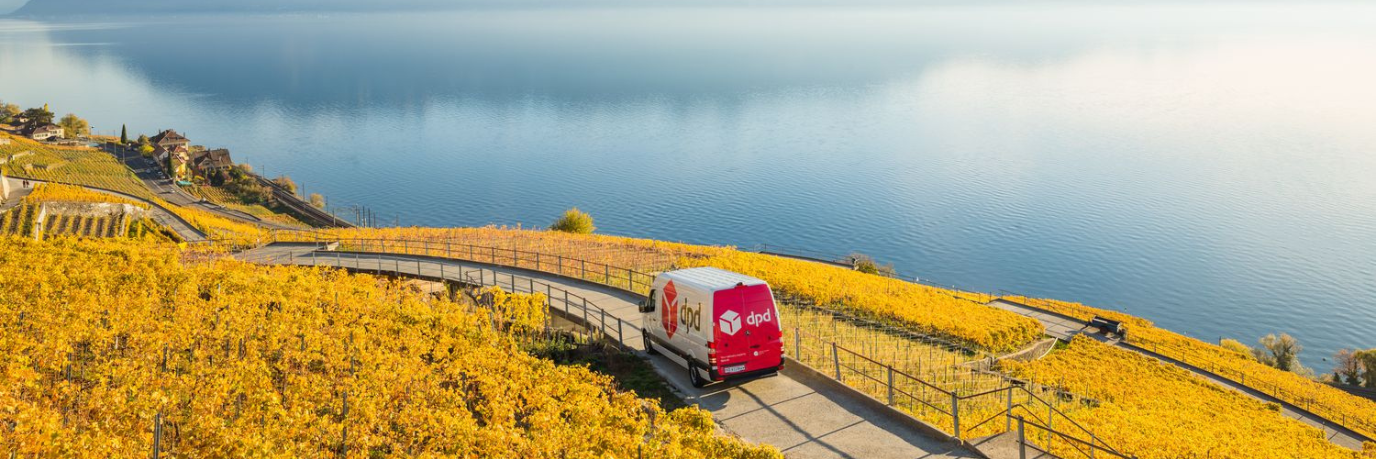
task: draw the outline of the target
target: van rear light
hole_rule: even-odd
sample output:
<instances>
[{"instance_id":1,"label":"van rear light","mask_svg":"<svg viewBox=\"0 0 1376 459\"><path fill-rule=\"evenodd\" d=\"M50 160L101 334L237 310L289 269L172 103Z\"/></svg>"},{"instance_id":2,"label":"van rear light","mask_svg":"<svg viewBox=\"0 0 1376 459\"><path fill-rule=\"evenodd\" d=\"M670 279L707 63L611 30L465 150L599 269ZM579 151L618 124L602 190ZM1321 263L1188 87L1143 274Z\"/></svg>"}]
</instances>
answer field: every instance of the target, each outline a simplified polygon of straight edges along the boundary
<instances>
[{"instance_id":1,"label":"van rear light","mask_svg":"<svg viewBox=\"0 0 1376 459\"><path fill-rule=\"evenodd\" d=\"M714 367L718 364L716 342L714 341L708 343L708 363Z\"/></svg>"}]
</instances>

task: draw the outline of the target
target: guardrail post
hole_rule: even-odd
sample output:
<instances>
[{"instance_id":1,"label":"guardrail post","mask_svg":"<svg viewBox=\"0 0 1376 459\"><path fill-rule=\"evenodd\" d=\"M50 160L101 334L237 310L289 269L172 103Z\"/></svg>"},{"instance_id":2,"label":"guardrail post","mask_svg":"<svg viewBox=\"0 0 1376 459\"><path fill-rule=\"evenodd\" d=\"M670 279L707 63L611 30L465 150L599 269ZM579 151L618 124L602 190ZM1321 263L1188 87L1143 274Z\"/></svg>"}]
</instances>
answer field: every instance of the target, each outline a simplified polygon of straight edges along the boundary
<instances>
[{"instance_id":1,"label":"guardrail post","mask_svg":"<svg viewBox=\"0 0 1376 459\"><path fill-rule=\"evenodd\" d=\"M842 377L839 362L839 353L837 344L834 341L831 343L833 360L835 371L835 376L838 381L842 381Z\"/></svg>"},{"instance_id":2,"label":"guardrail post","mask_svg":"<svg viewBox=\"0 0 1376 459\"><path fill-rule=\"evenodd\" d=\"M955 392L951 392L951 398L953 422L953 430L954 436L957 440L961 440L960 418L959 409L959 398Z\"/></svg>"},{"instance_id":3,"label":"guardrail post","mask_svg":"<svg viewBox=\"0 0 1376 459\"><path fill-rule=\"evenodd\" d=\"M152 459L159 459L161 451L162 423L162 417L160 412L155 415L154 429L153 450Z\"/></svg>"},{"instance_id":4,"label":"guardrail post","mask_svg":"<svg viewBox=\"0 0 1376 459\"><path fill-rule=\"evenodd\" d=\"M606 334L606 309L601 309L601 319L599 330L601 333Z\"/></svg>"},{"instance_id":5,"label":"guardrail post","mask_svg":"<svg viewBox=\"0 0 1376 459\"><path fill-rule=\"evenodd\" d=\"M620 318L616 318L618 326L617 328L618 332L618 347L625 347L624 339L623 330L622 324L623 322Z\"/></svg>"},{"instance_id":6,"label":"guardrail post","mask_svg":"<svg viewBox=\"0 0 1376 459\"><path fill-rule=\"evenodd\" d=\"M1011 426L1013 413L1012 414L1013 398L1014 386L1010 385L1008 389L1006 411L1006 424L1005 431L1011 430Z\"/></svg>"},{"instance_id":7,"label":"guardrail post","mask_svg":"<svg viewBox=\"0 0 1376 459\"><path fill-rule=\"evenodd\" d=\"M894 406L895 393L894 380L894 371L892 366L886 366L887 371L888 391L887 395L888 401L888 406Z\"/></svg>"},{"instance_id":8,"label":"guardrail post","mask_svg":"<svg viewBox=\"0 0 1376 459\"><path fill-rule=\"evenodd\" d=\"M586 326L590 326L590 322L588 319L588 315L587 302L586 298L582 298L582 309L584 325Z\"/></svg>"},{"instance_id":9,"label":"guardrail post","mask_svg":"<svg viewBox=\"0 0 1376 459\"><path fill-rule=\"evenodd\" d=\"M1017 442L1019 453L1019 459L1026 459L1025 423L1023 418L1019 415L1017 418Z\"/></svg>"},{"instance_id":10,"label":"guardrail post","mask_svg":"<svg viewBox=\"0 0 1376 459\"><path fill-rule=\"evenodd\" d=\"M795 327L795 335L794 333L795 341L795 358L800 362L802 361L801 350L801 335L799 327Z\"/></svg>"}]
</instances>

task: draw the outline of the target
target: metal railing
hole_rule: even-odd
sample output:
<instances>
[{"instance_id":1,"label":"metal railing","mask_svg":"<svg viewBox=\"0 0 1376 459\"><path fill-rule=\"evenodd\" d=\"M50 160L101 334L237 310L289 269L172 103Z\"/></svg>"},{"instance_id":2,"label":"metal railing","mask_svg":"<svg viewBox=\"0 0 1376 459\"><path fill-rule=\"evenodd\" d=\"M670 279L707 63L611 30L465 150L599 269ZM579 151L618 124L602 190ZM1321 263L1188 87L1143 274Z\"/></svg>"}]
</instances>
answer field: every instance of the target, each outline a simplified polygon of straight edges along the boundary
<instances>
[{"instance_id":1,"label":"metal railing","mask_svg":"<svg viewBox=\"0 0 1376 459\"><path fill-rule=\"evenodd\" d=\"M1073 397L1061 389L1014 378L995 372L964 368L959 365L941 365L918 370L920 374L914 375L847 348L839 343L812 335L795 326L792 330L791 342L786 342L796 360L891 407L907 413L945 432L953 439L964 441L1013 432L1014 421L1029 418L1035 422L1024 423L1019 445L1067 458L1131 458L1108 444L1061 409L1084 403L1080 400L1060 400ZM1032 436L1026 436L1028 425L1032 428Z\"/></svg>"},{"instance_id":2,"label":"metal railing","mask_svg":"<svg viewBox=\"0 0 1376 459\"><path fill-rule=\"evenodd\" d=\"M517 249L475 245L448 241L441 242L425 240L365 238L340 238L312 232L281 232L275 231L271 233L271 242L330 242L339 244L339 250L351 250L363 252L381 252L460 260L541 272L577 279L642 295L647 295L653 283L654 275L603 263L559 255L555 255ZM289 233L293 237L283 237Z\"/></svg>"},{"instance_id":3,"label":"metal railing","mask_svg":"<svg viewBox=\"0 0 1376 459\"><path fill-rule=\"evenodd\" d=\"M313 251L301 256L291 252L246 260L262 264L324 266L341 268L355 272L395 275L429 280L446 281L481 287L498 287L512 293L545 294L547 309L553 313L559 313L565 318L610 341L623 350L629 349L628 341L638 336L639 326L609 313L585 297L542 281L484 268L467 268L436 260L404 259L391 254L330 251Z\"/></svg>"},{"instance_id":4,"label":"metal railing","mask_svg":"<svg viewBox=\"0 0 1376 459\"><path fill-rule=\"evenodd\" d=\"M1278 383L1256 375L1249 378L1249 373L1229 364L1225 358L1196 351L1170 343L1143 337L1129 332L1123 341L1138 349L1173 360L1229 382L1257 391L1312 414L1323 427L1338 426L1346 429L1357 435L1359 441L1372 441L1367 432L1376 432L1376 412L1365 419L1354 416L1318 400L1316 394L1327 387L1319 387L1323 383L1313 382L1317 386L1308 394L1287 391ZM1026 299L1026 306L1056 314L1073 317L1068 314L1056 311L1051 303L1038 298L1001 290L1001 296L1014 296Z\"/></svg>"},{"instance_id":5,"label":"metal railing","mask_svg":"<svg viewBox=\"0 0 1376 459\"><path fill-rule=\"evenodd\" d=\"M1063 395L1062 390L1012 378L999 373L963 366L959 361L918 370L920 374L912 374L829 340L794 329L792 344L793 357L847 385L938 427L961 442L1012 431L1013 420L1021 413L1043 423L1023 423L1041 435L1029 438L1026 445L1076 457L1130 458L1111 447L1037 393ZM293 232L293 238L278 238L274 232L273 240L302 241L320 245L337 244L335 251L323 252L311 251L306 258L280 254L268 262L333 266L361 272L387 273L420 278L448 280L473 285L502 287L518 293L546 293L549 308L611 339L614 335L617 346L627 349L627 328L638 334L640 327L619 318L574 293L542 281L484 268L453 267L453 260L549 273L637 293L647 291L654 276L624 268L542 253L458 243L396 239L338 238L313 233ZM1045 419L1032 415L1033 411L1047 414ZM955 349L970 350L964 346L952 345Z\"/></svg>"}]
</instances>

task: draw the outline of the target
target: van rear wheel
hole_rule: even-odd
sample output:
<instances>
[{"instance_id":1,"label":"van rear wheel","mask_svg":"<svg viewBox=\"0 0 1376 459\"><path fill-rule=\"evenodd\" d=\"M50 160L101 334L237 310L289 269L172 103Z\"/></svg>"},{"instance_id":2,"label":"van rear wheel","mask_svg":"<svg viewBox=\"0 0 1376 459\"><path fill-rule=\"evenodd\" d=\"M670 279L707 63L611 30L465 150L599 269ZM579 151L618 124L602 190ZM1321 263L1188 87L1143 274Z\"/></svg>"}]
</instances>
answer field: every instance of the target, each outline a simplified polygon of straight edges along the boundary
<instances>
[{"instance_id":1,"label":"van rear wheel","mask_svg":"<svg viewBox=\"0 0 1376 459\"><path fill-rule=\"evenodd\" d=\"M690 363L688 369L690 382L694 388L701 388L707 385L708 381L700 376L700 372L698 371L698 367L694 364Z\"/></svg>"},{"instance_id":2,"label":"van rear wheel","mask_svg":"<svg viewBox=\"0 0 1376 459\"><path fill-rule=\"evenodd\" d=\"M649 355L657 355L660 353L652 346L652 341L648 335L642 335L645 351Z\"/></svg>"}]
</instances>

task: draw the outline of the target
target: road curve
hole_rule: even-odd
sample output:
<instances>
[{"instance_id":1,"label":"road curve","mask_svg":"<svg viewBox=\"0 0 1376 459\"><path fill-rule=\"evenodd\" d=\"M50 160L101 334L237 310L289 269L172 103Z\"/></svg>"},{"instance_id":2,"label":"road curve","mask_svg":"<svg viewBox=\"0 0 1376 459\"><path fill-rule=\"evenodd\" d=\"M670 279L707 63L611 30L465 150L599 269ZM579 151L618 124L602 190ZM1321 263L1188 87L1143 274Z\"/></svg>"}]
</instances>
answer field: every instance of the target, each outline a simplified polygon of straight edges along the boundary
<instances>
[{"instance_id":1,"label":"road curve","mask_svg":"<svg viewBox=\"0 0 1376 459\"><path fill-rule=\"evenodd\" d=\"M122 151L117 150L115 146L110 144L102 144L101 149L123 163L152 192L171 204L183 207L193 207L232 220L279 230L300 230L304 228L292 225L287 225L263 219L253 215L214 204L189 194L173 183L161 170L153 160L144 157L137 152L126 148Z\"/></svg>"},{"instance_id":2,"label":"road curve","mask_svg":"<svg viewBox=\"0 0 1376 459\"><path fill-rule=\"evenodd\" d=\"M692 387L683 368L661 356L649 358L657 372L690 402L710 411L725 430L748 441L775 445L791 458L976 458L981 456L943 438L928 435L892 419L890 414L874 411L855 401L853 392L790 376L786 374L739 383L713 385L700 389ZM613 288L546 273L459 260L409 255L324 251L311 244L274 244L235 255L237 259L253 263L341 267L362 271L469 282L481 271L484 285L496 284L510 289L513 282L520 288L530 282L545 283L582 297L624 323L623 343L639 352L644 352L640 330L632 324L639 324L638 296Z\"/></svg>"},{"instance_id":3,"label":"road curve","mask_svg":"<svg viewBox=\"0 0 1376 459\"><path fill-rule=\"evenodd\" d=\"M135 196L107 189L80 185L73 185L92 191L119 197L148 205L150 216L155 222L169 228L185 241L194 243L208 241L207 235L194 227L190 223L161 205ZM31 187L38 183L48 183L41 180L10 177L6 177L12 191L23 190L23 181L29 181ZM11 206L17 205L17 200L6 200L5 206ZM26 195L31 193L31 188L27 191L19 191ZM0 212L9 208L3 207Z\"/></svg>"}]
</instances>

